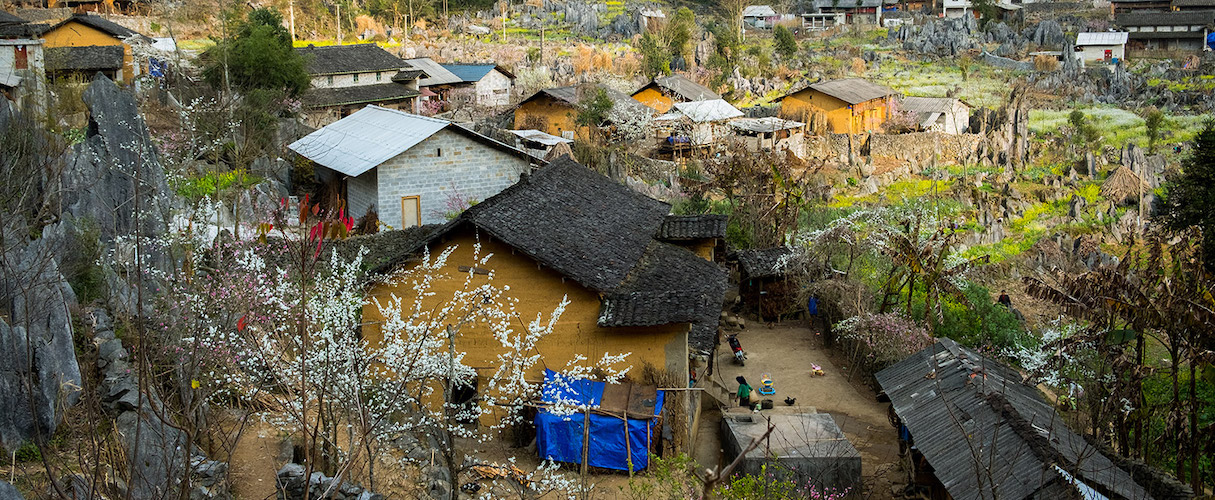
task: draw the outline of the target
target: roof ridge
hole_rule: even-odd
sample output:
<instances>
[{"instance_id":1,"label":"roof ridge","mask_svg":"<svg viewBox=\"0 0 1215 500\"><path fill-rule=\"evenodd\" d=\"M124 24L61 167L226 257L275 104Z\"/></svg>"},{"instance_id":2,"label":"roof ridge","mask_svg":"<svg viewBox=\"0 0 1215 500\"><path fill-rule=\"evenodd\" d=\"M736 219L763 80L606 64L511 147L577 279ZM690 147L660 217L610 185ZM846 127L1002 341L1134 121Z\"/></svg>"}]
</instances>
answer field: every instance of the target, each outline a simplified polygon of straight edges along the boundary
<instances>
[{"instance_id":1,"label":"roof ridge","mask_svg":"<svg viewBox=\"0 0 1215 500\"><path fill-rule=\"evenodd\" d=\"M384 107L372 104L368 104L364 109L369 108L373 108L394 113L408 117L421 119L427 121L448 125L453 125L454 122L437 118L405 112L401 110Z\"/></svg>"}]
</instances>

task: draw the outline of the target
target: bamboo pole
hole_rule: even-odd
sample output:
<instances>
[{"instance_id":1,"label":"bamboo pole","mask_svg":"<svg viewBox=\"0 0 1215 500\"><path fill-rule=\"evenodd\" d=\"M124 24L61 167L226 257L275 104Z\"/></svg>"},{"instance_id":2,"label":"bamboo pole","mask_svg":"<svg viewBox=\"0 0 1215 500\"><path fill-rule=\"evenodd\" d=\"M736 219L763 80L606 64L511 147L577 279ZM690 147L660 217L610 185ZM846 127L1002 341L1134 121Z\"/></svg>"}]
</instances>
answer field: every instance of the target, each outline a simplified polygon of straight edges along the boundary
<instances>
[{"instance_id":1,"label":"bamboo pole","mask_svg":"<svg viewBox=\"0 0 1215 500\"><path fill-rule=\"evenodd\" d=\"M582 455L581 474L584 479L586 477L588 470L589 429L590 425L590 410L589 406L585 410L584 425L582 445Z\"/></svg>"}]
</instances>

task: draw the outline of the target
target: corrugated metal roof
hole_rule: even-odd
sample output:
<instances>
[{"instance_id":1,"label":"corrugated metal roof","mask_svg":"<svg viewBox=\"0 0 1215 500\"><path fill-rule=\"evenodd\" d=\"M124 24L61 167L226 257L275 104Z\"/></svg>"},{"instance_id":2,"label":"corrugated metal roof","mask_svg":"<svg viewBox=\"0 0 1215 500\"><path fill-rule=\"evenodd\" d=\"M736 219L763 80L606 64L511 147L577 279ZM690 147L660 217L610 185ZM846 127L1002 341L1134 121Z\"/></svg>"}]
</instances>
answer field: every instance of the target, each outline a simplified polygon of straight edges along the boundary
<instances>
[{"instance_id":1,"label":"corrugated metal roof","mask_svg":"<svg viewBox=\"0 0 1215 500\"><path fill-rule=\"evenodd\" d=\"M1085 32L1077 35L1076 46L1101 45L1122 45L1126 43L1128 39L1128 32Z\"/></svg>"},{"instance_id":2,"label":"corrugated metal roof","mask_svg":"<svg viewBox=\"0 0 1215 500\"><path fill-rule=\"evenodd\" d=\"M545 132L533 129L526 129L524 130L509 130L507 131L523 139L540 143L548 146L552 146L561 143L572 143L575 141L545 133Z\"/></svg>"},{"instance_id":3,"label":"corrugated metal roof","mask_svg":"<svg viewBox=\"0 0 1215 500\"><path fill-rule=\"evenodd\" d=\"M911 96L902 98L901 105L901 109L905 111L920 113L947 113L969 107L957 98L946 98L918 97Z\"/></svg>"},{"instance_id":4,"label":"corrugated metal roof","mask_svg":"<svg viewBox=\"0 0 1215 500\"><path fill-rule=\"evenodd\" d=\"M897 93L893 90L884 86L876 84L860 78L849 78L839 80L827 81L816 83L809 86L810 88L854 105L871 100L886 97Z\"/></svg>"},{"instance_id":5,"label":"corrugated metal roof","mask_svg":"<svg viewBox=\"0 0 1215 500\"><path fill-rule=\"evenodd\" d=\"M763 117L759 118L739 118L730 122L731 126L737 129L752 132L773 132L781 130L793 129L803 127L805 123L787 120L776 117Z\"/></svg>"},{"instance_id":6,"label":"corrugated metal roof","mask_svg":"<svg viewBox=\"0 0 1215 500\"><path fill-rule=\"evenodd\" d=\"M504 69L499 67L495 64L490 63L480 64L456 63L449 63L440 65L465 82L475 82L479 81L483 78L491 71L496 69L505 76L513 80L515 76Z\"/></svg>"},{"instance_id":7,"label":"corrugated metal roof","mask_svg":"<svg viewBox=\"0 0 1215 500\"><path fill-rule=\"evenodd\" d=\"M896 413L911 433L915 445L933 467L935 474L955 500L977 500L997 496L1009 500L1032 498L1063 498L1076 492L1074 482L1057 471L1054 466L1062 467L1075 479L1117 498L1138 500L1151 498L1147 491L1081 436L1071 431L1037 389L1022 383L1020 372L945 339L876 374L878 382L889 397Z\"/></svg>"},{"instance_id":8,"label":"corrugated metal roof","mask_svg":"<svg viewBox=\"0 0 1215 500\"><path fill-rule=\"evenodd\" d=\"M319 164L349 176L358 176L412 147L451 124L446 121L407 113L376 106L367 106L361 110L313 132L288 146L293 151Z\"/></svg>"},{"instance_id":9,"label":"corrugated metal roof","mask_svg":"<svg viewBox=\"0 0 1215 500\"><path fill-rule=\"evenodd\" d=\"M742 14L743 17L774 17L778 15L770 5L750 5L745 7Z\"/></svg>"},{"instance_id":10,"label":"corrugated metal roof","mask_svg":"<svg viewBox=\"0 0 1215 500\"><path fill-rule=\"evenodd\" d=\"M712 100L685 102L675 103L673 106L678 113L695 122L712 122L721 121L744 116L744 113L731 105L727 102L721 99L714 99Z\"/></svg>"},{"instance_id":11,"label":"corrugated metal roof","mask_svg":"<svg viewBox=\"0 0 1215 500\"><path fill-rule=\"evenodd\" d=\"M412 66L425 72L427 77L419 80L419 85L424 86L444 85L448 84L461 83L461 79L443 66L429 58L416 58L405 60Z\"/></svg>"}]
</instances>

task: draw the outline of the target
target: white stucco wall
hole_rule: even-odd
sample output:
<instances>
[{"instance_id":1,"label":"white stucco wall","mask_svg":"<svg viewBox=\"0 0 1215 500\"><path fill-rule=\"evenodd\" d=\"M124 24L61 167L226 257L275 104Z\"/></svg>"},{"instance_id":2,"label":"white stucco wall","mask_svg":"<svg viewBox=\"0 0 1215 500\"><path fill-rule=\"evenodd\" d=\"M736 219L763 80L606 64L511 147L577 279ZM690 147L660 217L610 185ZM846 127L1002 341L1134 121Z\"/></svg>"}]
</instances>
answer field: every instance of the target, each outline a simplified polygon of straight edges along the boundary
<instances>
[{"instance_id":1,"label":"white stucco wall","mask_svg":"<svg viewBox=\"0 0 1215 500\"><path fill-rule=\"evenodd\" d=\"M378 166L377 210L381 221L394 228L401 227L401 198L407 196L420 196L422 224L447 222L443 214L448 211L448 201L457 191L467 199L484 200L518 181L521 174L529 169L530 161L451 130L442 130L410 149Z\"/></svg>"},{"instance_id":2,"label":"white stucco wall","mask_svg":"<svg viewBox=\"0 0 1215 500\"><path fill-rule=\"evenodd\" d=\"M510 102L510 93L512 86L511 80L505 75L495 69L486 74L475 86L477 103L484 106L507 106Z\"/></svg>"},{"instance_id":3,"label":"white stucco wall","mask_svg":"<svg viewBox=\"0 0 1215 500\"><path fill-rule=\"evenodd\" d=\"M389 83L398 70L385 70L380 72L380 78L377 82L376 72L357 73L358 77L357 84L354 80L355 73L336 75L332 75L333 83L329 84L329 76L313 76L311 80L312 87L317 88L337 88L366 85L370 85L380 83Z\"/></svg>"},{"instance_id":4,"label":"white stucco wall","mask_svg":"<svg viewBox=\"0 0 1215 500\"><path fill-rule=\"evenodd\" d=\"M1120 60L1125 58L1125 45L1090 45L1082 47L1081 56L1084 61L1099 61L1104 60L1104 56L1105 50L1112 50L1112 55Z\"/></svg>"}]
</instances>

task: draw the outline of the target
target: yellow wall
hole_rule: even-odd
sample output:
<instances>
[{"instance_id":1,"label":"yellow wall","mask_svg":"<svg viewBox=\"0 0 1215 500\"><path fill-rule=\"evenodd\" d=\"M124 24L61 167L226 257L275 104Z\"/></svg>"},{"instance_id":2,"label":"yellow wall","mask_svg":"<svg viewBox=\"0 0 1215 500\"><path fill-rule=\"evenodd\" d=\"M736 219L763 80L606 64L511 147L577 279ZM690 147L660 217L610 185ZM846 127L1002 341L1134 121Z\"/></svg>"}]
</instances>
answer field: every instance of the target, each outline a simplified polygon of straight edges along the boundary
<instances>
[{"instance_id":1,"label":"yellow wall","mask_svg":"<svg viewBox=\"0 0 1215 500\"><path fill-rule=\"evenodd\" d=\"M625 361L633 366L632 375L639 374L643 361L684 374L688 369L687 335L690 324L684 323L652 327L604 328L597 326L600 303L598 294L546 267L538 268L536 261L521 254L513 253L511 247L481 234L481 255L493 254L488 263L479 267L494 270L494 284L510 286L509 295L520 300L516 309L525 325L541 313L545 322L562 297L567 295L570 302L551 335L543 339L537 346L543 362L533 369L534 380L542 380L544 365L558 371L578 353L594 362L605 353L632 353ZM458 245L434 286L437 298L448 297L462 286L465 275L458 270L459 266L472 264L475 239L472 230L460 230L449 241L432 250L431 255L437 255L449 245ZM492 375L502 348L482 325L474 328L466 327L457 338L457 349L466 353L465 364L477 369L482 378ZM384 319L372 303L364 308L364 335L373 342L380 337L378 324ZM392 292L408 303L409 287L379 285L370 291L371 297L386 297ZM488 278L478 274L473 280L483 284Z\"/></svg>"},{"instance_id":2,"label":"yellow wall","mask_svg":"<svg viewBox=\"0 0 1215 500\"><path fill-rule=\"evenodd\" d=\"M562 132L573 130L578 132L575 122L578 111L569 105L542 95L541 97L523 103L515 109L514 124L516 129L531 128L528 118L537 116L546 120L546 126L542 131L555 136L562 136ZM582 136L582 132L576 135Z\"/></svg>"},{"instance_id":3,"label":"yellow wall","mask_svg":"<svg viewBox=\"0 0 1215 500\"><path fill-rule=\"evenodd\" d=\"M119 39L104 32L75 21L70 21L55 29L49 31L42 36L44 43L44 48L123 45L124 49L124 65L122 74L117 80L127 82L136 74L131 47Z\"/></svg>"},{"instance_id":4,"label":"yellow wall","mask_svg":"<svg viewBox=\"0 0 1215 500\"><path fill-rule=\"evenodd\" d=\"M877 131L888 120L889 98L874 99L851 106L846 102L817 91L809 88L787 96L782 100L781 105L786 116L798 116L801 112L809 116L819 111L825 115L829 132L842 134L847 133L853 134Z\"/></svg>"},{"instance_id":5,"label":"yellow wall","mask_svg":"<svg viewBox=\"0 0 1215 500\"><path fill-rule=\"evenodd\" d=\"M646 106L656 110L659 114L668 112L673 106L674 100L666 96L658 89L655 86L651 85L636 93L632 97Z\"/></svg>"}]
</instances>

